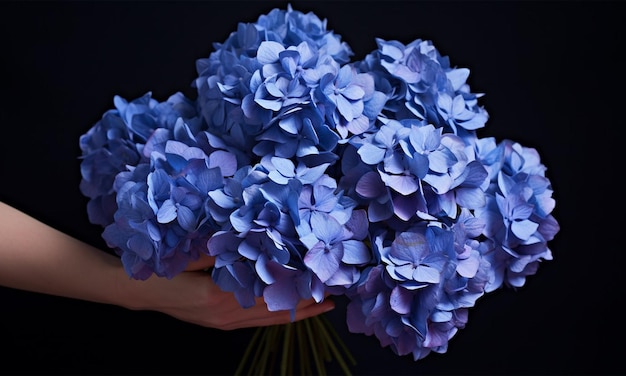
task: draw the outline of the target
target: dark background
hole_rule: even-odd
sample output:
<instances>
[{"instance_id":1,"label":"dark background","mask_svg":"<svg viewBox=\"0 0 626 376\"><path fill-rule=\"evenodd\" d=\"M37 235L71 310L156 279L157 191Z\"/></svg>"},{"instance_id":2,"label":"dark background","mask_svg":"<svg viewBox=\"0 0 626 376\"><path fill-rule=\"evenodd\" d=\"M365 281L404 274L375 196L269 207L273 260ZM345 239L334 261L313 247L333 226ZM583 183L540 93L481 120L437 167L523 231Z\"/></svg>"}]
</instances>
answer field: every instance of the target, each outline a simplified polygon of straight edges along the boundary
<instances>
[{"instance_id":1,"label":"dark background","mask_svg":"<svg viewBox=\"0 0 626 376\"><path fill-rule=\"evenodd\" d=\"M315 2L291 1L296 10L315 13L352 46L357 61L376 48L374 38L397 39L406 43L418 38L432 40L442 54L450 56L452 65L470 68L471 91L487 93L481 100L491 117L481 135L512 139L539 151L554 189L557 206L554 213L562 228L550 245L554 255L520 290L503 289L483 297L470 312L469 324L451 340L446 354L432 354L422 360L396 356L373 337L348 333L341 305L329 316L357 359L354 374L624 374L624 298L623 186L624 164L622 136L626 115L623 97L625 67L618 55L625 45L622 3L593 1L493 1ZM222 42L242 22L252 22L275 7L286 9L288 2L173 2L10 2L0 4L0 83L0 199L65 232L104 249L100 228L87 222L86 200L77 189L80 181L78 140L113 104L114 94L133 100L150 90L160 102L178 90L194 98L195 59L209 56L213 42ZM222 332L190 325L157 313L128 311L122 308L0 288L0 374L232 374L253 331Z\"/></svg>"}]
</instances>

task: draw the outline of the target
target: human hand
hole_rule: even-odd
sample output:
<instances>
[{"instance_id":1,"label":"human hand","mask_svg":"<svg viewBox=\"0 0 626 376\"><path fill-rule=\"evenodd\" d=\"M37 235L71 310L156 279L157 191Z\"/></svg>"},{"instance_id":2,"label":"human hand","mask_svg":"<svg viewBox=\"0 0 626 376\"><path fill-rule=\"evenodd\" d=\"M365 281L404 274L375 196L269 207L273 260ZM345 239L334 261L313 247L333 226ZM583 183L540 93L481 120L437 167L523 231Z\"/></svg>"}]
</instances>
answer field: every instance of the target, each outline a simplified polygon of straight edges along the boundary
<instances>
[{"instance_id":1,"label":"human hand","mask_svg":"<svg viewBox=\"0 0 626 376\"><path fill-rule=\"evenodd\" d=\"M214 264L214 257L204 256L198 260L190 263L185 271L170 279L153 276L144 281L130 281L142 290L122 288L117 290L121 293L132 291L134 298L128 297L124 301L134 302L125 306L131 309L139 310L144 309L158 311L181 320L202 326L225 330L291 323L291 311L270 312L262 298L257 298L254 306L243 309L232 293L223 291L217 286L208 273L202 271ZM301 301L296 308L295 321L318 315L333 309L335 304L330 299L317 303L312 299Z\"/></svg>"}]
</instances>

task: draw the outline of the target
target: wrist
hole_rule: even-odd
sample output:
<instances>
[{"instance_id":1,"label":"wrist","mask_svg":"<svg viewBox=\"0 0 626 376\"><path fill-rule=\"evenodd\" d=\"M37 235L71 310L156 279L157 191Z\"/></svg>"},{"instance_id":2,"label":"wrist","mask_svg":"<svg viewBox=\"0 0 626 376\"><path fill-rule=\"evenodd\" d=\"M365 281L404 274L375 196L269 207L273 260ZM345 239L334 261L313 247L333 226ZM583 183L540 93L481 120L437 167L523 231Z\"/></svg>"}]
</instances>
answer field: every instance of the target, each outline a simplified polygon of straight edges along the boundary
<instances>
[{"instance_id":1,"label":"wrist","mask_svg":"<svg viewBox=\"0 0 626 376\"><path fill-rule=\"evenodd\" d=\"M141 291L142 289L142 285L145 281L135 279L129 276L122 265L119 265L112 271L114 275L113 279L115 284L113 300L115 305L118 305L131 310L141 310L145 309L146 305L144 302L146 293Z\"/></svg>"}]
</instances>

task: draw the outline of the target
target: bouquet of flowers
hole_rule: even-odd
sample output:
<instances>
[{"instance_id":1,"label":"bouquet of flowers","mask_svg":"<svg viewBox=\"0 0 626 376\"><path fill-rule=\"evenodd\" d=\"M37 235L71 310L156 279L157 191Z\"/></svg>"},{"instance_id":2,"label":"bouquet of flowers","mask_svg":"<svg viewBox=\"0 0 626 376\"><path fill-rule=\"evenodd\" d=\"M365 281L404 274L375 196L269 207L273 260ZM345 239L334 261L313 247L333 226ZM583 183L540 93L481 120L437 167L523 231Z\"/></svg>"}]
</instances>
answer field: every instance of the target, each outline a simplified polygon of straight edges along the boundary
<instances>
[{"instance_id":1,"label":"bouquet of flowers","mask_svg":"<svg viewBox=\"0 0 626 376\"><path fill-rule=\"evenodd\" d=\"M407 44L394 40L375 39L378 47L361 61L351 62L352 49L315 14L297 11L290 6L259 16L255 23L240 23L223 43L215 43L209 57L197 59L196 100L177 92L161 103L149 93L129 101L116 95L112 108L81 137L81 192L89 198L87 209L90 221L103 227L103 239L118 253L129 276L142 280L154 275L170 278L183 271L188 263L205 253L216 258L211 276L220 288L233 293L244 308L255 304L255 297L263 297L270 311L293 311L301 298L322 301L331 295L348 297L347 322L350 332L372 335L397 354L421 359L431 352L445 353L449 340L467 323L468 311L480 297L503 286L521 287L542 261L553 259L548 243L560 229L553 212L552 187L537 151L513 141L478 137L477 131L485 126L489 115L478 102L482 94L472 93L466 81L470 69L454 67L429 41L417 39Z\"/></svg>"}]
</instances>

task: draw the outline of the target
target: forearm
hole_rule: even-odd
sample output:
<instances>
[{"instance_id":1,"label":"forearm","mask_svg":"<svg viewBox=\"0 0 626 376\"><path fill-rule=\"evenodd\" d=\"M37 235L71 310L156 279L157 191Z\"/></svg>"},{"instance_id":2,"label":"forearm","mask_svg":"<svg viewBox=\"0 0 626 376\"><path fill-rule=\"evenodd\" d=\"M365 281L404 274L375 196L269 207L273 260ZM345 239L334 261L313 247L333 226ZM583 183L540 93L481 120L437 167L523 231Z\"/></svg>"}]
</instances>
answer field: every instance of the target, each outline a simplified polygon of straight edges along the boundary
<instances>
[{"instance_id":1,"label":"forearm","mask_svg":"<svg viewBox=\"0 0 626 376\"><path fill-rule=\"evenodd\" d=\"M208 273L199 271L214 264L214 258L203 257L190 263L187 271L169 279L153 276L144 281L130 278L125 272L120 259L55 229L5 204L0 201L0 285L18 289L106 304L112 304L135 310L151 310L158 311L187 322L204 326L229 330L246 327L272 325L291 322L291 313L287 311L269 312L262 298L257 298L257 304L249 308L243 309L232 293L223 291L214 283ZM312 299L301 302L296 313L296 320L318 315L333 308L335 304L328 299L318 304Z\"/></svg>"},{"instance_id":2,"label":"forearm","mask_svg":"<svg viewBox=\"0 0 626 376\"><path fill-rule=\"evenodd\" d=\"M119 283L124 283L123 269L119 259L51 227L5 204L0 201L0 285L30 291L103 303L121 305L123 298L119 293Z\"/></svg>"}]
</instances>

